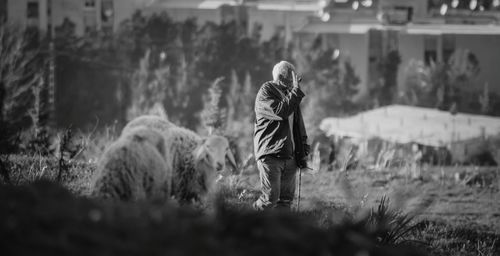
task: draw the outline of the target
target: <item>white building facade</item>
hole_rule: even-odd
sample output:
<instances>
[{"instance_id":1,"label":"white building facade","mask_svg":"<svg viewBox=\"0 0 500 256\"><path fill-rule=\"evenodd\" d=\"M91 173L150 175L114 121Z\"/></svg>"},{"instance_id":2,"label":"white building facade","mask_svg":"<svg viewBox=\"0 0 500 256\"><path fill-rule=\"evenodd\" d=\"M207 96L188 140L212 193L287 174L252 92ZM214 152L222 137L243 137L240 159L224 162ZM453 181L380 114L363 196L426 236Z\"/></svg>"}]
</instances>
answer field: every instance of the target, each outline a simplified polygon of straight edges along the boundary
<instances>
[{"instance_id":1,"label":"white building facade","mask_svg":"<svg viewBox=\"0 0 500 256\"><path fill-rule=\"evenodd\" d=\"M258 29L262 40L266 40L277 34L281 34L288 41L295 37L306 43L318 36L323 37L325 45L339 49L341 55L350 59L356 73L360 77L359 96L367 95L369 91L377 81L377 64L390 50L397 50L401 57L398 75L398 84L404 83L404 68L412 60L420 60L426 63L433 61L446 61L456 49L468 49L477 57L481 70L476 82L478 87L488 83L492 91L500 93L500 74L497 70L500 65L500 0L292 0L98 0L0 0L0 16L8 17L6 21L37 27L42 31L52 31L66 20L71 21L75 26L75 33L80 36L90 31L115 31L121 22L130 17L135 11L140 10L145 14L164 12L178 22L194 17L200 25L206 22L220 23L236 20L246 28L249 34Z\"/></svg>"},{"instance_id":2,"label":"white building facade","mask_svg":"<svg viewBox=\"0 0 500 256\"><path fill-rule=\"evenodd\" d=\"M307 39L317 36L322 36L330 47L338 48L344 57L349 58L361 80L359 87L360 97L365 96L377 81L377 64L390 50L397 50L401 58L398 74L398 84L403 83L405 78L404 69L412 59L426 63L446 61L455 50L461 49L468 50L477 57L480 67L480 71L475 82L476 88L464 88L464 90L476 90L481 88L487 83L492 91L500 93L500 72L497 71L500 64L500 0L486 0L482 1L472 0L328 0L323 2L324 10L320 16L296 32L297 36Z\"/></svg>"}]
</instances>

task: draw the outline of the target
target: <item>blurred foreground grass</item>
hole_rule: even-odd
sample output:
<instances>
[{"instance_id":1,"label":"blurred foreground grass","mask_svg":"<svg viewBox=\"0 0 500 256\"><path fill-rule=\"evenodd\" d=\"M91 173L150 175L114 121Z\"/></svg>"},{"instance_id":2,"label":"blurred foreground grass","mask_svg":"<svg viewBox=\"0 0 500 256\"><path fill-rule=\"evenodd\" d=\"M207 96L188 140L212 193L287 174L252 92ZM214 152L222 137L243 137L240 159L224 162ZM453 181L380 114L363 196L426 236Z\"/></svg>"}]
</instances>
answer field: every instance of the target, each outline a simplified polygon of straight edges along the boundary
<instances>
[{"instance_id":1,"label":"blurred foreground grass","mask_svg":"<svg viewBox=\"0 0 500 256\"><path fill-rule=\"evenodd\" d=\"M76 196L57 184L46 181L38 181L32 184L21 186L0 186L1 209L0 214L2 249L2 255L191 255L422 255L413 249L401 246L383 246L376 243L373 236L362 226L355 223L346 223L322 229L312 224L306 217L285 212L271 212L235 211L218 206L214 214L208 215L199 210L179 207L158 202L142 202L130 203L97 201Z\"/></svg>"},{"instance_id":2,"label":"blurred foreground grass","mask_svg":"<svg viewBox=\"0 0 500 256\"><path fill-rule=\"evenodd\" d=\"M435 180L430 172L418 180L411 180L396 171L375 172L360 170L347 173L324 172L303 175L301 205L299 213L271 212L257 213L250 210L250 205L258 195L257 185L258 175L252 173L237 177L230 177L222 184L218 194L218 205L215 209L187 208L161 202L145 202L129 203L102 201L87 198L90 177L95 168L92 163L70 162L69 167L62 177L61 185L53 183L58 173L58 161L32 156L10 156L8 165L11 170L11 186L0 186L0 212L2 255L62 255L105 255L114 254L137 255L379 255L422 255L417 248L430 255L500 255L500 235L498 229L500 214L498 207L499 191L494 182L485 187L473 185L468 186L454 180L452 175ZM408 212L417 212L411 224L415 228L408 232L399 244L381 244L379 230L367 228L364 217L379 204L382 195L387 195L393 207ZM422 207L421 201L432 202Z\"/></svg>"}]
</instances>

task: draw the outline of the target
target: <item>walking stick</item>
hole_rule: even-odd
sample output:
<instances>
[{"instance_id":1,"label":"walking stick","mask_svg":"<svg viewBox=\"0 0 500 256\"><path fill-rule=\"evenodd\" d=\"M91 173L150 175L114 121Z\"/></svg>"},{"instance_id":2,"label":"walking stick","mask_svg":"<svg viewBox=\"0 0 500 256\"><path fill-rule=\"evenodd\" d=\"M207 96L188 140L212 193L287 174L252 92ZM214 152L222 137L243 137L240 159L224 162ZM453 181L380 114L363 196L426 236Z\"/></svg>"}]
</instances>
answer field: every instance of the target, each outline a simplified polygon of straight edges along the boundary
<instances>
[{"instance_id":1,"label":"walking stick","mask_svg":"<svg viewBox=\"0 0 500 256\"><path fill-rule=\"evenodd\" d=\"M309 170L311 174L317 174L320 169L320 160L321 162L319 148L319 143L317 143L314 149L312 160L312 168L306 166L305 168ZM301 189L302 168L299 168L298 191L297 207L297 211L301 210L300 209Z\"/></svg>"},{"instance_id":2,"label":"walking stick","mask_svg":"<svg viewBox=\"0 0 500 256\"><path fill-rule=\"evenodd\" d=\"M299 168L299 172L298 187L298 191L297 208L297 213L300 209L300 205L301 193L301 176L302 176L301 174L302 168Z\"/></svg>"}]
</instances>

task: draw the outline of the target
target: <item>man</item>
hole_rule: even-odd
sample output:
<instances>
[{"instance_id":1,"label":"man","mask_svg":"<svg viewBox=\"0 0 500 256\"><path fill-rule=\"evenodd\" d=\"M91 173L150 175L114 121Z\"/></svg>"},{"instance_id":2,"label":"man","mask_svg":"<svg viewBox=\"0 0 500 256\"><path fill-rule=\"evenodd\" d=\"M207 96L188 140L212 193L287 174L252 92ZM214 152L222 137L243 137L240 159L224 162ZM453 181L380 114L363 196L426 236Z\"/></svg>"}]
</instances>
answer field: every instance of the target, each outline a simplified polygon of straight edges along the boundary
<instances>
[{"instance_id":1,"label":"man","mask_svg":"<svg viewBox=\"0 0 500 256\"><path fill-rule=\"evenodd\" d=\"M254 143L255 157L259 171L261 183L261 196L253 205L255 209L260 210L271 208L283 208L290 209L294 197L296 172L298 168L307 168L306 158L309 153L310 148L307 144L307 137L299 105L304 95L300 88L299 81L293 65L285 61L281 61L275 65L272 72L273 80L263 84L256 96L255 107L256 120L254 134Z\"/></svg>"}]
</instances>

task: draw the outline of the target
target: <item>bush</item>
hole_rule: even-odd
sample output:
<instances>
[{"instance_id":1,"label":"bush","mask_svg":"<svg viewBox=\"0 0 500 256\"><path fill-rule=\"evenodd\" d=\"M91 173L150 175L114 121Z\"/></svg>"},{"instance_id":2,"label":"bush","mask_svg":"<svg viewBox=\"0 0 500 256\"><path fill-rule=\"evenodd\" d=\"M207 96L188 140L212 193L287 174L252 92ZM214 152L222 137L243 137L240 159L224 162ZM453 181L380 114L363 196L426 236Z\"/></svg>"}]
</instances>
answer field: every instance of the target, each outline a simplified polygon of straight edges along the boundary
<instances>
[{"instance_id":1,"label":"bush","mask_svg":"<svg viewBox=\"0 0 500 256\"><path fill-rule=\"evenodd\" d=\"M405 83L399 86L398 97L400 103L425 107L438 108L442 110L449 110L453 108L461 112L478 113L489 114L492 103L489 98L491 96L486 84L481 94L471 96L471 91L467 88L474 88L477 76L480 71L479 63L476 56L468 50L461 49L457 49L447 62L440 62L436 63L432 62L427 66L421 61L411 60L405 68Z\"/></svg>"},{"instance_id":2,"label":"bush","mask_svg":"<svg viewBox=\"0 0 500 256\"><path fill-rule=\"evenodd\" d=\"M219 207L214 216L207 216L196 210L178 207L158 202L123 203L106 201L106 202L76 197L62 187L48 181L40 181L26 186L0 186L0 227L0 235L3 239L2 251L7 254L31 254L86 255L90 254L163 255L294 255L423 255L416 250L406 247L385 246L378 244L363 226L347 223L323 229L317 228L306 218L287 212L274 211L262 212L238 212Z\"/></svg>"},{"instance_id":3,"label":"bush","mask_svg":"<svg viewBox=\"0 0 500 256\"><path fill-rule=\"evenodd\" d=\"M412 223L414 221L414 217L399 210L391 209L389 206L389 201L387 197L382 197L379 204L376 209L372 209L367 218L363 221L371 228L375 230L377 239L381 244L398 244L402 242L406 242L406 236L416 228L416 225Z\"/></svg>"},{"instance_id":4,"label":"bush","mask_svg":"<svg viewBox=\"0 0 500 256\"><path fill-rule=\"evenodd\" d=\"M19 150L22 141L21 132L36 134L42 123L41 117L47 114L43 106L42 94L46 89L43 85L42 81L45 56L41 53L41 49L37 33L29 29L25 29L5 23L0 23L0 154L6 154L13 153Z\"/></svg>"}]
</instances>

